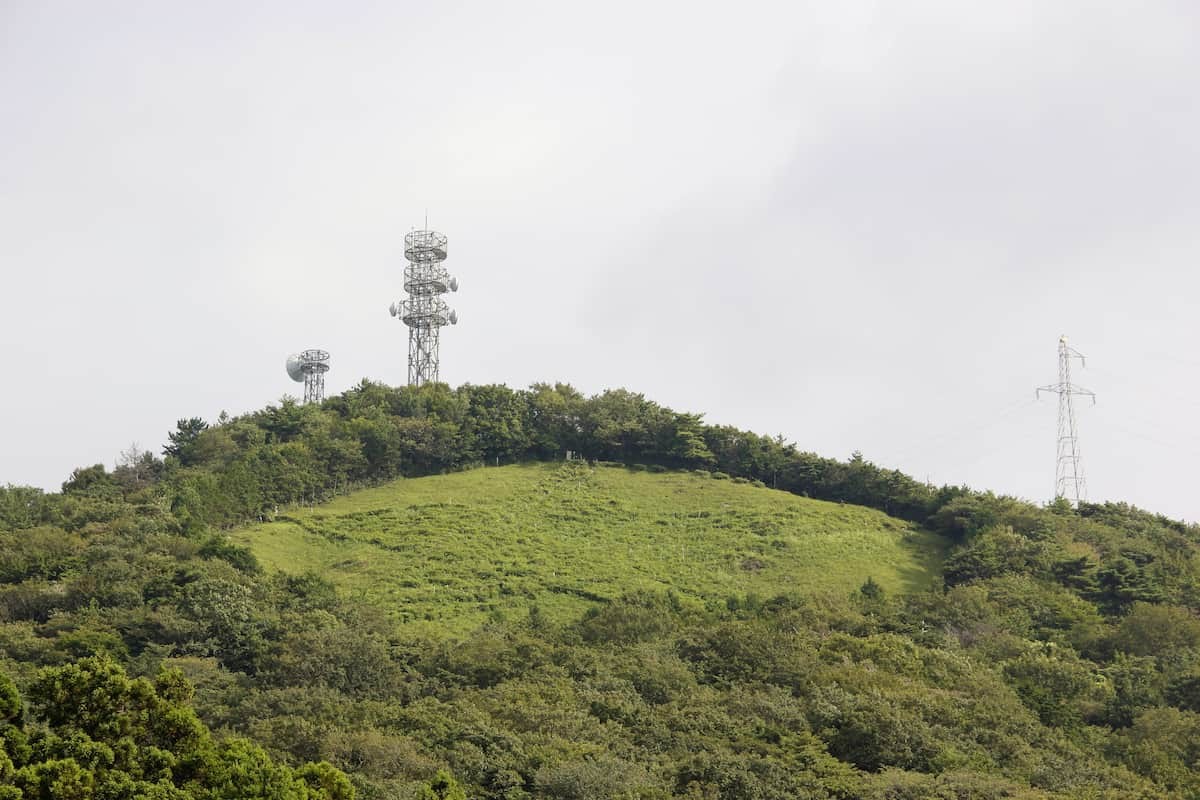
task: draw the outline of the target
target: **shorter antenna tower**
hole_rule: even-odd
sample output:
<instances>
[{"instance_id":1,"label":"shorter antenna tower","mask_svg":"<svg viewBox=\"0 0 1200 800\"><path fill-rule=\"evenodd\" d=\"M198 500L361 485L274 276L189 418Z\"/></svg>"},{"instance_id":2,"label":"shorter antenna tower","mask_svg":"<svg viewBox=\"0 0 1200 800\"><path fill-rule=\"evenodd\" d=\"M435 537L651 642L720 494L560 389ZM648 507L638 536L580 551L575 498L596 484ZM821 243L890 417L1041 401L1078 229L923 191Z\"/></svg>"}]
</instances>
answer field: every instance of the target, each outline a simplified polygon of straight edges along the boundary
<instances>
[{"instance_id":1,"label":"shorter antenna tower","mask_svg":"<svg viewBox=\"0 0 1200 800\"><path fill-rule=\"evenodd\" d=\"M324 376L330 367L330 354L326 351L318 349L309 349L288 357L286 364L288 374L295 382L304 382L304 403L321 403L324 398Z\"/></svg>"},{"instance_id":2,"label":"shorter antenna tower","mask_svg":"<svg viewBox=\"0 0 1200 800\"><path fill-rule=\"evenodd\" d=\"M1075 416L1073 396L1089 396L1094 406L1096 399L1094 392L1072 383L1071 378L1071 360L1077 358L1082 366L1086 366L1085 357L1067 344L1067 338L1064 334L1059 340L1058 351L1059 381L1055 384L1040 387L1035 391L1038 398L1043 391L1058 394L1057 452L1055 498L1066 498L1077 506L1079 502L1086 499L1086 482L1082 466Z\"/></svg>"},{"instance_id":3,"label":"shorter antenna tower","mask_svg":"<svg viewBox=\"0 0 1200 800\"><path fill-rule=\"evenodd\" d=\"M439 380L439 336L441 327L457 324L458 316L442 298L442 294L458 291L458 282L442 265L447 256L447 236L426 228L412 231L405 236L405 255L408 262L404 272L404 289L409 294L407 298L390 306L389 311L393 317L399 317L409 329L408 368L408 384L416 386Z\"/></svg>"}]
</instances>

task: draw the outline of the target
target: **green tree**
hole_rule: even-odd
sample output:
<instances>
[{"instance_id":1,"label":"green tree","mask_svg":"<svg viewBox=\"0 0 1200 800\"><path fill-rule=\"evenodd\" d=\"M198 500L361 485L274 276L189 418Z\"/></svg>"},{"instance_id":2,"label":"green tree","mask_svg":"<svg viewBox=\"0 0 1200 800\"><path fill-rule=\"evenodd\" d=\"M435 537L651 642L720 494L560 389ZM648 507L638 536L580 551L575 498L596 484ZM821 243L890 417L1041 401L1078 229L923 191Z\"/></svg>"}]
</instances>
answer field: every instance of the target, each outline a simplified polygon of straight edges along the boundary
<instances>
[{"instance_id":1,"label":"green tree","mask_svg":"<svg viewBox=\"0 0 1200 800\"><path fill-rule=\"evenodd\" d=\"M7 676L0 674L1 752L0 781L14 785L22 794L11 797L84 800L354 800L354 791L345 776L327 763L308 764L295 771L272 761L263 749L241 738L215 741L188 704L193 689L178 672L164 671L152 682L144 678L130 678L119 665L104 656L39 671L29 691L36 747L22 746L13 723L19 720L20 700ZM18 767L7 754L18 753Z\"/></svg>"},{"instance_id":2,"label":"green tree","mask_svg":"<svg viewBox=\"0 0 1200 800\"><path fill-rule=\"evenodd\" d=\"M450 773L444 770L439 770L433 780L429 782L417 793L416 800L467 800L467 794Z\"/></svg>"},{"instance_id":3,"label":"green tree","mask_svg":"<svg viewBox=\"0 0 1200 800\"><path fill-rule=\"evenodd\" d=\"M62 489L64 495L76 495L99 498L114 499L120 495L120 488L102 464L97 464L86 468L78 468L73 471L70 478L63 484Z\"/></svg>"},{"instance_id":4,"label":"green tree","mask_svg":"<svg viewBox=\"0 0 1200 800\"><path fill-rule=\"evenodd\" d=\"M469 400L469 409L464 428L467 441L473 443L472 449L488 463L496 459L510 462L525 456L534 442L526 426L529 413L524 394L515 392L504 386L468 386L462 390Z\"/></svg>"},{"instance_id":5,"label":"green tree","mask_svg":"<svg viewBox=\"0 0 1200 800\"><path fill-rule=\"evenodd\" d=\"M22 530L49 522L51 501L41 489L32 487L8 485L0 486L0 530Z\"/></svg>"},{"instance_id":6,"label":"green tree","mask_svg":"<svg viewBox=\"0 0 1200 800\"><path fill-rule=\"evenodd\" d=\"M585 400L580 392L570 385L559 383L553 384L537 383L532 385L527 393L528 423L533 454L541 458L551 459L561 457L566 449L578 453L583 449L582 434L582 417L584 412Z\"/></svg>"},{"instance_id":7,"label":"green tree","mask_svg":"<svg viewBox=\"0 0 1200 800\"><path fill-rule=\"evenodd\" d=\"M1112 639L1112 644L1116 649L1138 656L1166 656L1171 653L1200 651L1200 620L1189 610L1177 606L1161 605L1139 601L1133 603L1131 610L1122 620Z\"/></svg>"},{"instance_id":8,"label":"green tree","mask_svg":"<svg viewBox=\"0 0 1200 800\"><path fill-rule=\"evenodd\" d=\"M169 444L163 448L164 455L174 457L184 466L189 466L196 462L195 447L197 439L210 426L200 418L195 417L177 420L177 430L168 433Z\"/></svg>"}]
</instances>

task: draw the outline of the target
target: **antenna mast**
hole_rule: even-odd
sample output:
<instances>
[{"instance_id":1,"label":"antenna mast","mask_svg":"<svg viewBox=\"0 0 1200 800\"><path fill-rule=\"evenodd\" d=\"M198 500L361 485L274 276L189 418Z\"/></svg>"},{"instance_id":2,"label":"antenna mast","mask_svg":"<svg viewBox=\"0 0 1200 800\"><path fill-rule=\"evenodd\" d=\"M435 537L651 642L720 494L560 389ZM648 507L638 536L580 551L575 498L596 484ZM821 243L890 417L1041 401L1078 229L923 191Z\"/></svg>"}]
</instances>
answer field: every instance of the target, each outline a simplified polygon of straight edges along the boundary
<instances>
[{"instance_id":1,"label":"antenna mast","mask_svg":"<svg viewBox=\"0 0 1200 800\"><path fill-rule=\"evenodd\" d=\"M440 295L458 290L458 281L450 275L442 264L447 256L447 236L428 229L427 222L425 228L405 234L405 255L409 263L405 268L404 288L409 296L399 303L393 303L389 310L393 317L399 317L409 329L408 384L416 386L439 380L439 335L441 326L457 324L458 316L444 301Z\"/></svg>"},{"instance_id":2,"label":"antenna mast","mask_svg":"<svg viewBox=\"0 0 1200 800\"><path fill-rule=\"evenodd\" d=\"M1086 366L1085 356L1067 345L1067 338L1064 334L1059 340L1058 351L1059 378L1058 383L1040 387L1035 391L1038 398L1043 391L1059 395L1055 500L1064 497L1077 506L1079 502L1086 499L1086 482L1082 467L1074 409L1073 397L1077 395L1090 397L1095 405L1095 393L1071 382L1071 359L1078 358L1082 366Z\"/></svg>"}]
</instances>

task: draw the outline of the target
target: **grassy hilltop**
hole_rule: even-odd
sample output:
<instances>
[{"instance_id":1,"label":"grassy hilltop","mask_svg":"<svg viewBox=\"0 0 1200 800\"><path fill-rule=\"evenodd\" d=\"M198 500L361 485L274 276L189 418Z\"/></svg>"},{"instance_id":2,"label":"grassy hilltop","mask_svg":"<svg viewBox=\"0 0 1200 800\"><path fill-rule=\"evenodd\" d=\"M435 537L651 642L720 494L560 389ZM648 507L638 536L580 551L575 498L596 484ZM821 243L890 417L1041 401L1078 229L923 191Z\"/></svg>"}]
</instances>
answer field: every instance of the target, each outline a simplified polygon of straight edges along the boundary
<instances>
[{"instance_id":1,"label":"grassy hilltop","mask_svg":"<svg viewBox=\"0 0 1200 800\"><path fill-rule=\"evenodd\" d=\"M804 451L783 439L711 424L620 389L587 398L568 385L388 387L366 382L319 405L289 402L233 418L180 420L163 453L128 453L113 471L100 464L75 470L59 493L0 486L0 799L311 800L1034 800L1200 798L1200 528L1119 504L1038 505L965 487L933 487L853 453L845 462ZM584 452L593 462L562 462L563 451Z\"/></svg>"},{"instance_id":2,"label":"grassy hilltop","mask_svg":"<svg viewBox=\"0 0 1200 800\"><path fill-rule=\"evenodd\" d=\"M432 621L437 628L461 632L492 618L522 614L533 604L551 619L566 621L593 605L636 590L669 591L697 604L753 594L766 598L792 591L855 590L869 577L891 592L910 592L929 588L937 570L945 540L871 509L810 499L696 472L653 473L577 462L486 468L448 475L399 480L379 488L358 492L323 505L291 511L273 522L244 528L233 534L234 541L248 546L265 567L295 574L312 571L335 583L344 593L384 607L402 622Z\"/></svg>"}]
</instances>

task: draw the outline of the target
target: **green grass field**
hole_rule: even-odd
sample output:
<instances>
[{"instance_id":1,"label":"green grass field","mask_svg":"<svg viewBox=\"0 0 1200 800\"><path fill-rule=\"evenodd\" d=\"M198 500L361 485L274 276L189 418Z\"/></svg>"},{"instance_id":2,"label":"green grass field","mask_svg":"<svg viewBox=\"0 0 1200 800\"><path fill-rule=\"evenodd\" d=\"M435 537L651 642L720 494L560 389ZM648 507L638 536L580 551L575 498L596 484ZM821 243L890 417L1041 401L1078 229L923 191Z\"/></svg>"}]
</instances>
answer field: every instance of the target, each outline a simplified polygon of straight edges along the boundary
<instances>
[{"instance_id":1,"label":"green grass field","mask_svg":"<svg viewBox=\"0 0 1200 800\"><path fill-rule=\"evenodd\" d=\"M333 581L343 593L376 603L404 622L447 633L466 631L492 615L521 616L534 604L551 620L576 616L592 603L639 589L674 590L684 602L701 602L752 593L765 599L783 592L852 591L870 576L890 592L908 592L925 588L939 568L942 552L938 537L874 510L807 499L769 489L692 473L654 473L573 463L482 468L449 475L401 480L234 532L234 541L249 546L266 569L292 573L315 572Z\"/></svg>"}]
</instances>

